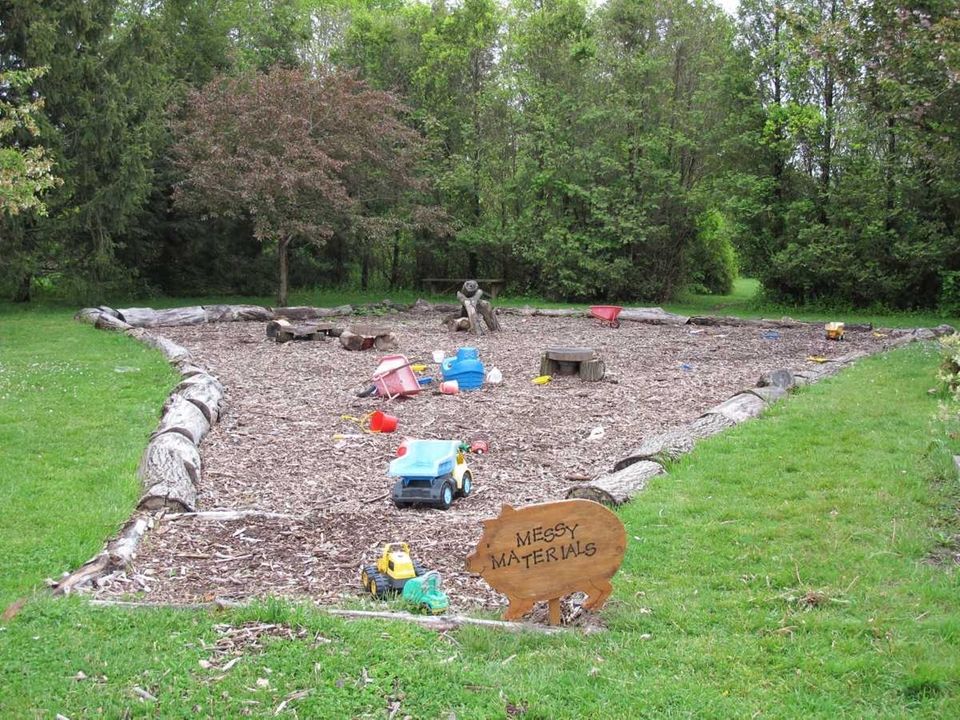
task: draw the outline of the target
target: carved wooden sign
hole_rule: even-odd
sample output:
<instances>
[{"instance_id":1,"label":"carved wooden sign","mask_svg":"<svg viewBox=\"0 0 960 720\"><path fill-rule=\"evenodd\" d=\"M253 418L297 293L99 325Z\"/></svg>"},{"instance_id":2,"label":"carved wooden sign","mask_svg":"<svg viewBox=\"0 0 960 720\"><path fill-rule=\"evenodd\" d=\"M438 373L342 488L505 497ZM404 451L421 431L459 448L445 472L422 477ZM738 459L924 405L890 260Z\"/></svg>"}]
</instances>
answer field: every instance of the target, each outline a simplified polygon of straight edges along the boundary
<instances>
[{"instance_id":1,"label":"carved wooden sign","mask_svg":"<svg viewBox=\"0 0 960 720\"><path fill-rule=\"evenodd\" d=\"M580 590L589 596L583 607L593 610L601 607L612 591L610 580L621 564L626 548L626 531L620 519L603 505L589 500L574 499L515 508L504 504L499 517L484 521L484 531L474 552L467 557L466 568L471 572L480 574L492 587L507 596L510 604L503 617L507 620L516 620L531 610L537 601L549 601L551 625L560 622L560 597Z\"/></svg>"}]
</instances>

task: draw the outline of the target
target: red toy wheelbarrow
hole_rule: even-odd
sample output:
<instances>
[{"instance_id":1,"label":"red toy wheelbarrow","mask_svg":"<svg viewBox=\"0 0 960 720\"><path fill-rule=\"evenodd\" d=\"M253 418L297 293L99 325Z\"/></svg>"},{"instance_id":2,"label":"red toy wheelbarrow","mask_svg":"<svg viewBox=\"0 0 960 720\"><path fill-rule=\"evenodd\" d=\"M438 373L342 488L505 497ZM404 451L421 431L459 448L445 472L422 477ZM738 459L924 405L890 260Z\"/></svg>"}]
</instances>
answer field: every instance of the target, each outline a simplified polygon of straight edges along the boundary
<instances>
[{"instance_id":1,"label":"red toy wheelbarrow","mask_svg":"<svg viewBox=\"0 0 960 720\"><path fill-rule=\"evenodd\" d=\"M617 328L621 326L618 317L623 308L620 306L599 305L590 307L590 315L599 320L601 325L613 328Z\"/></svg>"}]
</instances>

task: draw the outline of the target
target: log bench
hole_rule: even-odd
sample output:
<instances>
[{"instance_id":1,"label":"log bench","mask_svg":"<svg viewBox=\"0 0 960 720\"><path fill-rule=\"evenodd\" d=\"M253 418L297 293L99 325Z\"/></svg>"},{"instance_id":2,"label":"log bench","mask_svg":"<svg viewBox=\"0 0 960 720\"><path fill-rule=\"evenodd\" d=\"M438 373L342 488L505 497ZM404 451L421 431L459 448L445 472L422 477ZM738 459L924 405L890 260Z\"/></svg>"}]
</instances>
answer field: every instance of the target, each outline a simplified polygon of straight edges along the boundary
<instances>
[{"instance_id":1,"label":"log bench","mask_svg":"<svg viewBox=\"0 0 960 720\"><path fill-rule=\"evenodd\" d=\"M485 293L489 293L492 300L496 299L501 290L505 287L506 281L502 279L458 278L422 278L420 282L422 286L432 294L437 295L446 295L454 293L461 288L464 283L469 279L474 279Z\"/></svg>"}]
</instances>

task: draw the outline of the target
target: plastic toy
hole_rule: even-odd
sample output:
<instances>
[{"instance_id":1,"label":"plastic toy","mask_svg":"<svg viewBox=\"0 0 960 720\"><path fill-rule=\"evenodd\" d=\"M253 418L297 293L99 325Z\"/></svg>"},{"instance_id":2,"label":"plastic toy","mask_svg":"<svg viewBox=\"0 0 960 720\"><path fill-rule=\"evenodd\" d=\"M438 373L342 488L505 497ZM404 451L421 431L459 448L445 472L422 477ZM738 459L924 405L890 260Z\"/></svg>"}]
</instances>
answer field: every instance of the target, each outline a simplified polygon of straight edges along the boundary
<instances>
[{"instance_id":1,"label":"plastic toy","mask_svg":"<svg viewBox=\"0 0 960 720\"><path fill-rule=\"evenodd\" d=\"M375 566L365 566L361 572L361 584L372 596L380 598L391 592L401 592L408 581L418 576L423 575L426 571L418 562L411 559L409 545L405 542L395 542L385 544L381 555L378 559Z\"/></svg>"},{"instance_id":2,"label":"plastic toy","mask_svg":"<svg viewBox=\"0 0 960 720\"><path fill-rule=\"evenodd\" d=\"M456 356L443 359L440 366L444 381L457 380L460 391L468 391L477 389L481 387L485 378L485 369L483 363L479 359L479 351L475 348L463 347L458 349Z\"/></svg>"},{"instance_id":3,"label":"plastic toy","mask_svg":"<svg viewBox=\"0 0 960 720\"><path fill-rule=\"evenodd\" d=\"M372 377L378 395L390 399L400 396L410 396L419 393L421 388L408 360L405 355L385 355L381 360Z\"/></svg>"},{"instance_id":4,"label":"plastic toy","mask_svg":"<svg viewBox=\"0 0 960 720\"><path fill-rule=\"evenodd\" d=\"M423 607L432 614L442 614L449 606L448 596L443 592L440 574L436 571L428 571L424 575L410 579L403 585L402 598L418 607Z\"/></svg>"},{"instance_id":5,"label":"plastic toy","mask_svg":"<svg viewBox=\"0 0 960 720\"><path fill-rule=\"evenodd\" d=\"M532 379L532 383L539 385L543 385L548 383L552 380L552 376L548 375L542 375Z\"/></svg>"},{"instance_id":6,"label":"plastic toy","mask_svg":"<svg viewBox=\"0 0 960 720\"><path fill-rule=\"evenodd\" d=\"M388 475L397 479L392 492L393 503L398 507L418 503L428 504L444 510L449 508L456 496L468 497L472 490L472 474L465 462L460 440L410 440L406 445L406 454L391 461L389 465Z\"/></svg>"},{"instance_id":7,"label":"plastic toy","mask_svg":"<svg viewBox=\"0 0 960 720\"><path fill-rule=\"evenodd\" d=\"M845 323L841 322L830 322L825 325L826 338L829 340L835 340L839 341L844 339L845 329Z\"/></svg>"},{"instance_id":8,"label":"plastic toy","mask_svg":"<svg viewBox=\"0 0 960 720\"><path fill-rule=\"evenodd\" d=\"M601 325L607 326L613 328L617 328L621 326L618 317L623 308L619 306L598 305L590 307L590 314L595 318L599 320Z\"/></svg>"}]
</instances>

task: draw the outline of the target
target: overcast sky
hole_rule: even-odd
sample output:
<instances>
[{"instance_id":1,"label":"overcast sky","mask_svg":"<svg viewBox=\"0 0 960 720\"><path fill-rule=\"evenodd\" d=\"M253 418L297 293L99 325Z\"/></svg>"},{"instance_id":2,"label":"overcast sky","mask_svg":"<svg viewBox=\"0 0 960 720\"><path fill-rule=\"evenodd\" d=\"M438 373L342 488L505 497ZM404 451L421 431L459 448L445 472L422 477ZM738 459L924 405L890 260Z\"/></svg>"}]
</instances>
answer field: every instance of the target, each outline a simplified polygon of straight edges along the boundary
<instances>
[{"instance_id":1,"label":"overcast sky","mask_svg":"<svg viewBox=\"0 0 960 720\"><path fill-rule=\"evenodd\" d=\"M740 0L713 0L716 2L727 11L730 15L735 17L739 1Z\"/></svg>"}]
</instances>

